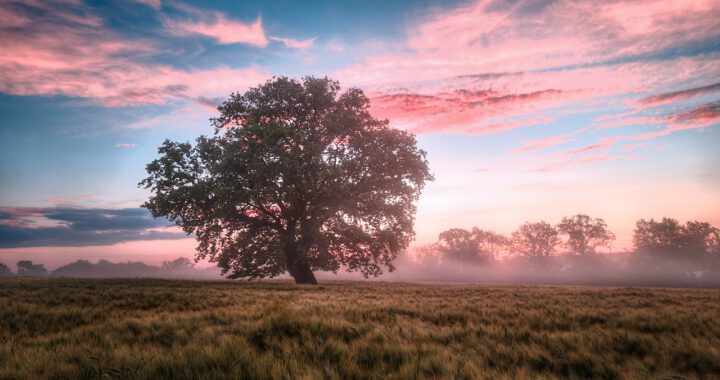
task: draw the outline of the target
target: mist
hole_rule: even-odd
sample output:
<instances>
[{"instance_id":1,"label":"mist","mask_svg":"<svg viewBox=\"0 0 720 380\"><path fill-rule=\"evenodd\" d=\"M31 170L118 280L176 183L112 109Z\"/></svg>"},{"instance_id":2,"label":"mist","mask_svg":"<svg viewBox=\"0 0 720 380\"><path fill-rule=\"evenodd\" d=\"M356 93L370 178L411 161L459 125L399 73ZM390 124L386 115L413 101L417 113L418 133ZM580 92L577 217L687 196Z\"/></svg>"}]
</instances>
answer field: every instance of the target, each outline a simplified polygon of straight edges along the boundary
<instances>
[{"instance_id":1,"label":"mist","mask_svg":"<svg viewBox=\"0 0 720 380\"><path fill-rule=\"evenodd\" d=\"M562 255L547 258L541 266L523 257L507 257L485 264L469 264L435 255L421 255L411 249L402 253L394 263L395 269L391 272L386 270L381 276L366 278L356 272L345 272L343 267L337 274L330 272L316 272L319 282L336 281L365 281L441 283L514 284L608 286L636 286L692 288L720 288L720 257L678 258L663 258L656 254L627 252L608 254L592 254L584 256ZM40 273L20 273L16 270L11 273L5 272L0 275L44 276L82 278L146 278L212 280L225 280L218 267L196 267L188 258L178 258L158 266L136 261L114 263L106 260L100 260L94 263L86 260L80 260ZM284 274L274 278L261 281L291 280L290 275ZM35 266L44 268L42 263L31 263ZM13 267L6 263L7 268Z\"/></svg>"},{"instance_id":2,"label":"mist","mask_svg":"<svg viewBox=\"0 0 720 380\"><path fill-rule=\"evenodd\" d=\"M517 257L508 258L484 265L475 265L439 258L426 258L419 260L404 255L397 263L397 271L383 275L382 279L389 281L478 283L512 284L578 285L611 286L695 287L712 288L720 288L720 263L719 259L682 260L664 259L645 254L629 253L617 253L613 254L591 254L583 257L566 255L550 257L542 266L538 266L526 259Z\"/></svg>"}]
</instances>

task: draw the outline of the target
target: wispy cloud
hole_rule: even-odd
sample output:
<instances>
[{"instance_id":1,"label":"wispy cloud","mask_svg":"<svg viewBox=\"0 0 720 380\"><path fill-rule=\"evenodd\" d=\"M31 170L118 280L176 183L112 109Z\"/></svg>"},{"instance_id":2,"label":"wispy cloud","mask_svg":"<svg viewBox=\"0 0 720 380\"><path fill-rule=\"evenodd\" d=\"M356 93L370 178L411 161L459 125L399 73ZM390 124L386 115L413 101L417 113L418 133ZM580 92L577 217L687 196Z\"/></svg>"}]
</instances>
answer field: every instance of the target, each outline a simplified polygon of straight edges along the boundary
<instances>
[{"instance_id":1,"label":"wispy cloud","mask_svg":"<svg viewBox=\"0 0 720 380\"><path fill-rule=\"evenodd\" d=\"M720 83L714 83L714 84L692 88L669 92L659 94L645 97L638 100L639 105L653 106L670 103L691 98L694 97L717 92L720 92Z\"/></svg>"},{"instance_id":2,"label":"wispy cloud","mask_svg":"<svg viewBox=\"0 0 720 380\"><path fill-rule=\"evenodd\" d=\"M309 38L311 39L300 40L289 38L274 37L270 37L270 40L280 42L284 45L289 48L298 49L307 49L313 47L315 41L318 37Z\"/></svg>"},{"instance_id":3,"label":"wispy cloud","mask_svg":"<svg viewBox=\"0 0 720 380\"><path fill-rule=\"evenodd\" d=\"M119 143L115 145L115 147L122 148L134 148L138 145L137 144L131 143Z\"/></svg>"},{"instance_id":4,"label":"wispy cloud","mask_svg":"<svg viewBox=\"0 0 720 380\"><path fill-rule=\"evenodd\" d=\"M529 117L529 111L543 105L556 104L561 99L570 95L554 89L546 89L529 93L509 93L491 89L481 90L457 89L451 92L443 92L427 94L415 93L394 93L376 96L371 99L373 107L372 111L376 116L390 119L397 123L409 125L411 130L416 133L456 132L474 134L506 130L528 125L528 121L532 120L539 124L548 123L548 117ZM502 116L504 121L491 121ZM521 121L511 116L523 116Z\"/></svg>"},{"instance_id":5,"label":"wispy cloud","mask_svg":"<svg viewBox=\"0 0 720 380\"><path fill-rule=\"evenodd\" d=\"M166 28L169 32L180 35L189 35L198 34L213 38L219 43L224 44L242 43L259 47L264 47L268 45L268 40L263 29L262 18L258 16L254 22L248 23L230 19L220 12L208 12L202 13L198 11L192 12L201 19L193 21L179 21L171 19L165 19Z\"/></svg>"},{"instance_id":6,"label":"wispy cloud","mask_svg":"<svg viewBox=\"0 0 720 380\"><path fill-rule=\"evenodd\" d=\"M568 143L575 140L574 136L587 130L587 128L583 128L583 129L576 131L528 141L524 141L521 147L514 149L512 153L524 153L531 152L548 148Z\"/></svg>"},{"instance_id":7,"label":"wispy cloud","mask_svg":"<svg viewBox=\"0 0 720 380\"><path fill-rule=\"evenodd\" d=\"M344 44L340 41L336 39L331 39L325 46L327 50L337 53L341 53L345 51L345 44Z\"/></svg>"},{"instance_id":8,"label":"wispy cloud","mask_svg":"<svg viewBox=\"0 0 720 380\"><path fill-rule=\"evenodd\" d=\"M162 4L161 5L161 0L132 0L132 1L149 6L157 10L159 10L161 8Z\"/></svg>"},{"instance_id":9,"label":"wispy cloud","mask_svg":"<svg viewBox=\"0 0 720 380\"><path fill-rule=\"evenodd\" d=\"M207 104L209 100L254 85L268 77L268 73L256 67L242 68L232 68L221 66L203 69L179 69L166 64L152 63L152 56L160 50L152 40L123 38L102 27L103 21L89 13L88 9L82 4L34 3L30 2L20 6L13 2L2 2L0 6L0 14L19 20L31 20L15 26L0 25L0 92L18 95L61 95L93 99L106 106L119 106L143 104L164 104L174 101L189 101Z\"/></svg>"},{"instance_id":10,"label":"wispy cloud","mask_svg":"<svg viewBox=\"0 0 720 380\"><path fill-rule=\"evenodd\" d=\"M361 63L337 70L332 74L346 82L362 86L372 94L372 111L416 132L433 129L427 126L443 123L445 114L457 133L464 133L472 126L500 117L514 118L539 113L552 117L558 108L581 107L601 103L610 97L632 99L639 93L652 93L690 84L705 83L720 76L720 63L712 41L720 39L720 31L713 27L719 21L720 5L715 1L681 2L655 1L641 2L621 1L608 3L589 1L567 1L535 2L522 0L513 2L477 1L450 11L437 12L409 27L402 48L388 49L379 54L368 54ZM461 96L445 96L459 90L480 93L494 92L497 101L509 100L500 109L487 100L470 108Z\"/></svg>"}]
</instances>

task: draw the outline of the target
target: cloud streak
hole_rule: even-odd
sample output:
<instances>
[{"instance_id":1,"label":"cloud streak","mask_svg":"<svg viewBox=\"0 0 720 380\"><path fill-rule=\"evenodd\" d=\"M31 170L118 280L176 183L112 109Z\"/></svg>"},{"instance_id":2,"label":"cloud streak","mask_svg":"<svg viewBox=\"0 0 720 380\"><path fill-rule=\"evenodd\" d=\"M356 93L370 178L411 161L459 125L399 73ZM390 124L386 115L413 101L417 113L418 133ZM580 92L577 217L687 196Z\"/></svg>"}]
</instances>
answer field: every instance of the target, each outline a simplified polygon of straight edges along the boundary
<instances>
[{"instance_id":1,"label":"cloud streak","mask_svg":"<svg viewBox=\"0 0 720 380\"><path fill-rule=\"evenodd\" d=\"M259 16L253 23L245 23L227 18L225 15L219 12L208 12L204 14L199 12L193 12L201 16L201 20L197 21L187 21L165 20L166 28L169 32L179 35L185 36L197 34L212 38L221 44L229 44L238 43L251 45L259 47L266 47L268 44L268 40L265 34L262 23L262 19Z\"/></svg>"},{"instance_id":2,"label":"cloud streak","mask_svg":"<svg viewBox=\"0 0 720 380\"><path fill-rule=\"evenodd\" d=\"M523 142L522 146L513 150L513 153L526 153L541 150L571 142L575 140L574 136L583 132L587 129L583 127L583 129L576 131L533 140Z\"/></svg>"},{"instance_id":3,"label":"cloud streak","mask_svg":"<svg viewBox=\"0 0 720 380\"><path fill-rule=\"evenodd\" d=\"M715 83L710 85L675 91L649 96L643 98L637 101L640 104L646 106L656 106L658 105L676 102L681 100L685 100L693 97L700 96L717 92L720 92L720 83Z\"/></svg>"},{"instance_id":4,"label":"cloud streak","mask_svg":"<svg viewBox=\"0 0 720 380\"><path fill-rule=\"evenodd\" d=\"M313 47L315 41L316 41L317 37L312 38L304 40L300 40L289 38L274 37L270 37L270 40L276 41L281 43L289 48L298 49L307 49Z\"/></svg>"}]
</instances>

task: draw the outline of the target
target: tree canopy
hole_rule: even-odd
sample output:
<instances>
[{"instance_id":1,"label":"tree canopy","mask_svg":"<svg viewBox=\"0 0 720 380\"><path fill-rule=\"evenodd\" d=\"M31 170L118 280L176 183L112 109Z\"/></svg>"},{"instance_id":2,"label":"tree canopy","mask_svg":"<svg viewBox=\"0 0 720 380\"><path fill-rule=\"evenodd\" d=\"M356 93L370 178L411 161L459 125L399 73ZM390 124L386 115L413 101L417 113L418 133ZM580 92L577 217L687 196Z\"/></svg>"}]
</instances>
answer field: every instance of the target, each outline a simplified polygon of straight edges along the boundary
<instances>
[{"instance_id":1,"label":"tree canopy","mask_svg":"<svg viewBox=\"0 0 720 380\"><path fill-rule=\"evenodd\" d=\"M176 259L171 261L164 261L161 266L161 269L167 271L187 271L195 268L195 263L191 260L185 257L180 257Z\"/></svg>"},{"instance_id":2,"label":"tree canopy","mask_svg":"<svg viewBox=\"0 0 720 380\"><path fill-rule=\"evenodd\" d=\"M466 263L483 264L493 261L497 252L508 244L508 239L502 235L491 231L482 230L474 226L470 231L464 229L456 228L450 229L440 233L436 247L442 253L443 257L453 260Z\"/></svg>"},{"instance_id":3,"label":"tree canopy","mask_svg":"<svg viewBox=\"0 0 720 380\"><path fill-rule=\"evenodd\" d=\"M48 271L42 264L35 264L31 261L27 260L22 260L17 262L16 267L17 265L17 275L22 276L34 276L47 275Z\"/></svg>"},{"instance_id":4,"label":"tree canopy","mask_svg":"<svg viewBox=\"0 0 720 380\"><path fill-rule=\"evenodd\" d=\"M195 144L166 141L159 149L160 157L147 166L148 177L139 184L150 189L153 195L143 205L156 217L164 216L198 239L197 257L217 262L228 277L254 279L277 276L287 271L299 283L316 283L313 271L320 270L337 272L341 267L370 276L380 275L385 267L393 271L392 262L413 238L414 206L426 181L432 180L425 152L417 148L414 134L388 127L389 121L374 119L369 112L369 100L360 89L353 88L341 93L339 83L326 78L306 77L301 81L280 77L242 93L233 93L218 109L221 115L211 120L216 132L212 137L200 136Z\"/></svg>"},{"instance_id":5,"label":"tree canopy","mask_svg":"<svg viewBox=\"0 0 720 380\"><path fill-rule=\"evenodd\" d=\"M587 215L581 214L570 217L563 217L562 221L557 225L558 232L566 237L564 245L572 254L581 255L595 253L595 249L599 247L608 247L615 238L614 234L608 230L605 221L599 218L593 219Z\"/></svg>"},{"instance_id":6,"label":"tree canopy","mask_svg":"<svg viewBox=\"0 0 720 380\"><path fill-rule=\"evenodd\" d=\"M542 221L534 223L525 223L512 233L511 239L513 248L516 253L531 259L536 265L540 266L544 264L544 259L553 255L556 247L560 242L557 230L547 222Z\"/></svg>"},{"instance_id":7,"label":"tree canopy","mask_svg":"<svg viewBox=\"0 0 720 380\"><path fill-rule=\"evenodd\" d=\"M638 252L659 256L677 257L684 256L693 256L720 253L720 231L707 222L689 221L684 225L674 218L663 218L659 221L642 219L638 220L634 231L633 240L635 247Z\"/></svg>"}]
</instances>

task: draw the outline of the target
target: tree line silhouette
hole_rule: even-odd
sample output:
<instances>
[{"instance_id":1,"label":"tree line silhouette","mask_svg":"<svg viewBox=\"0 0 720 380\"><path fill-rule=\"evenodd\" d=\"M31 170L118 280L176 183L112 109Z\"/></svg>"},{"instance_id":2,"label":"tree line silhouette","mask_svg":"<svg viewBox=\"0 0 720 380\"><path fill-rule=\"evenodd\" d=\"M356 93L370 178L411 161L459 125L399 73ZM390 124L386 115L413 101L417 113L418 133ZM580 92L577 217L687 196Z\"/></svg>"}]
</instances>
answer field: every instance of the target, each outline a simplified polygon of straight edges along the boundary
<instances>
[{"instance_id":1,"label":"tree line silhouette","mask_svg":"<svg viewBox=\"0 0 720 380\"><path fill-rule=\"evenodd\" d=\"M415 274L425 280L481 281L615 284L683 285L720 286L720 230L707 222L689 221L684 224L672 218L638 220L633 231L633 251L609 252L615 237L603 219L579 214L564 218L556 226L544 221L524 223L508 236L475 227L469 229L453 228L440 233L436 242L417 249L408 261L416 267Z\"/></svg>"},{"instance_id":2,"label":"tree line silhouette","mask_svg":"<svg viewBox=\"0 0 720 380\"><path fill-rule=\"evenodd\" d=\"M599 248L605 247L609 248L615 237L603 219L581 214L570 217L564 217L561 222L554 226L544 221L523 223L518 229L508 236L474 227L470 230L455 228L441 232L437 242L426 250L445 259L471 264L487 264L499 259L498 254L502 252L504 257L521 257L527 259L532 264L539 267L546 265L550 258L563 254L574 256L586 256L596 254ZM683 225L675 219L663 218L659 221L642 219L637 221L633 236L634 249L638 255L679 260L720 256L720 230L707 222L689 221Z\"/></svg>"},{"instance_id":3,"label":"tree line silhouette","mask_svg":"<svg viewBox=\"0 0 720 380\"><path fill-rule=\"evenodd\" d=\"M187 258L181 257L174 260L165 261L159 266L149 265L142 262L129 262L113 263L107 260L100 260L94 264L86 260L79 260L62 266L49 272L42 264L36 264L28 260L18 261L16 265L17 271L13 272L7 265L0 263L0 276L41 276L48 275L68 277L175 277L179 276L190 277L209 277L212 273L217 277L217 272L213 267L211 271L195 269L195 263Z\"/></svg>"}]
</instances>

